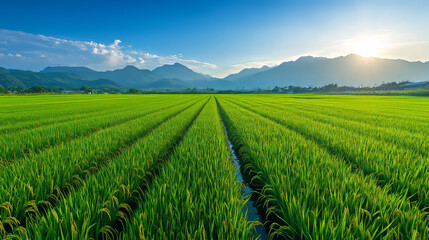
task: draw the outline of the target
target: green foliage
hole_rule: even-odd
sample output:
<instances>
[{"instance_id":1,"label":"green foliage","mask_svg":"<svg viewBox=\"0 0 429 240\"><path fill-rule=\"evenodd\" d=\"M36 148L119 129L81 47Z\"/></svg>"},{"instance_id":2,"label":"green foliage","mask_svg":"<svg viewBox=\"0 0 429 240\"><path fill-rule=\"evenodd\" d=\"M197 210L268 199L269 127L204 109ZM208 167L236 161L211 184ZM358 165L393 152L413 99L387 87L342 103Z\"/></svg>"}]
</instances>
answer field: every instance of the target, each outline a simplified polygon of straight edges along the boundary
<instances>
[{"instance_id":1,"label":"green foliage","mask_svg":"<svg viewBox=\"0 0 429 240\"><path fill-rule=\"evenodd\" d=\"M140 90L136 88L130 88L128 91L129 94L139 94L140 92Z\"/></svg>"},{"instance_id":2,"label":"green foliage","mask_svg":"<svg viewBox=\"0 0 429 240\"><path fill-rule=\"evenodd\" d=\"M259 197L259 207L266 212L270 238L313 239L429 239L429 140L429 99L422 97L398 96L358 96L306 94L294 95L266 94L262 94L216 95L143 94L139 95L0 95L0 239L252 239L251 230L257 223L247 220L246 198L242 195L221 120L224 121L237 154L241 158L243 173Z\"/></svg>"}]
</instances>

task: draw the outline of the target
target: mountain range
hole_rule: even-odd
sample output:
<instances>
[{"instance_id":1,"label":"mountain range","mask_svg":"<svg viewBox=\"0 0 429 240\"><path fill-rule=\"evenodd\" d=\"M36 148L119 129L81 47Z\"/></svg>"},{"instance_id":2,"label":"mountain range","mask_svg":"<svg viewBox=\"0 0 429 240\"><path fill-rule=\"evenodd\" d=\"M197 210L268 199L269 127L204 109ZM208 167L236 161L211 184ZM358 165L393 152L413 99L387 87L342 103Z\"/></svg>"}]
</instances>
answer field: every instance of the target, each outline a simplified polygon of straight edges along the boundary
<instances>
[{"instance_id":1,"label":"mountain range","mask_svg":"<svg viewBox=\"0 0 429 240\"><path fill-rule=\"evenodd\" d=\"M222 79L216 78L196 72L179 63L159 67L153 70L141 69L131 66L111 71L97 71L84 67L48 67L39 72L5 69L0 67L0 86L7 87L25 87L36 86L59 87L77 87L87 85L96 88L134 88L159 89L212 88L216 89L249 90L259 88L267 89L277 86L321 86L333 83L343 86L372 86L381 84L385 82L397 82L404 81L417 82L429 79L429 62L413 62L397 59L384 59L372 57L364 57L353 54L336 58L314 57L308 56L299 58L295 61L288 61L274 67L268 67L244 69L238 73L232 74Z\"/></svg>"},{"instance_id":2,"label":"mountain range","mask_svg":"<svg viewBox=\"0 0 429 240\"><path fill-rule=\"evenodd\" d=\"M411 62L403 60L385 59L370 57L365 57L353 54L347 56L334 58L314 57L309 56L305 57L301 57L295 61L285 62L276 67L247 76L236 79L235 82L237 88L253 89L254 88L272 88L275 86L310 86L317 87L333 83L343 86L350 86L354 87L379 85L385 82L397 82L406 81L415 82L424 81L429 79L429 62L424 63L420 62Z\"/></svg>"},{"instance_id":3,"label":"mountain range","mask_svg":"<svg viewBox=\"0 0 429 240\"><path fill-rule=\"evenodd\" d=\"M28 71L0 68L0 86L6 88L14 88L12 87L25 88L39 86L55 88L78 88L86 85L87 86L97 89L105 88L114 89L118 89L122 87L121 85L111 80L105 79L89 80L85 80L80 77L76 75L65 72L38 72Z\"/></svg>"}]
</instances>

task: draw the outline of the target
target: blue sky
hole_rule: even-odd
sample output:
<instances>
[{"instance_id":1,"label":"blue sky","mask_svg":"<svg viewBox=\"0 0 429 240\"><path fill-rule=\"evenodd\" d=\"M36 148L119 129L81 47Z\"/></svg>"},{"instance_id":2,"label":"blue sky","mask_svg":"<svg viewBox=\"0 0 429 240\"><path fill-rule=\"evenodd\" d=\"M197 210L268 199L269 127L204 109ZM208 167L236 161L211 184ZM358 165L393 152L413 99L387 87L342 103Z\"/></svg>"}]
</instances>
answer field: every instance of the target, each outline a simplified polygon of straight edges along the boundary
<instances>
[{"instance_id":1,"label":"blue sky","mask_svg":"<svg viewBox=\"0 0 429 240\"><path fill-rule=\"evenodd\" d=\"M428 1L369 1L365 0L353 1L256 1L250 0L208 1L35 1L2 1L0 12L0 65L3 67L39 70L49 65L89 66L97 70L116 69L129 64L151 69L160 65L179 61L197 71L221 77L248 67L272 66L305 55L333 57L353 53L364 55L389 58L401 58L413 61L429 61L429 5Z\"/></svg>"}]
</instances>

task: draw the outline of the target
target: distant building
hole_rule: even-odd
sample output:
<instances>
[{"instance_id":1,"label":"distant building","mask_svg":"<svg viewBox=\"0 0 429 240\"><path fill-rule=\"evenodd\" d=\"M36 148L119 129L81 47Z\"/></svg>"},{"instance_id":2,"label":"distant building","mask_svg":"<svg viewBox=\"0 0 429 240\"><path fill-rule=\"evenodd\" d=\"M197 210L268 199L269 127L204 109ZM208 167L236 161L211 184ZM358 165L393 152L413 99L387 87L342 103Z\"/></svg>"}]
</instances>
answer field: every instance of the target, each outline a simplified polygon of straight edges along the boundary
<instances>
[{"instance_id":1,"label":"distant building","mask_svg":"<svg viewBox=\"0 0 429 240\"><path fill-rule=\"evenodd\" d=\"M429 80L427 81L419 82L407 83L400 86L407 87L407 86L409 87L416 86L429 85Z\"/></svg>"},{"instance_id":2,"label":"distant building","mask_svg":"<svg viewBox=\"0 0 429 240\"><path fill-rule=\"evenodd\" d=\"M64 90L62 91L61 92L61 93L66 94L76 93L76 91L70 90Z\"/></svg>"}]
</instances>

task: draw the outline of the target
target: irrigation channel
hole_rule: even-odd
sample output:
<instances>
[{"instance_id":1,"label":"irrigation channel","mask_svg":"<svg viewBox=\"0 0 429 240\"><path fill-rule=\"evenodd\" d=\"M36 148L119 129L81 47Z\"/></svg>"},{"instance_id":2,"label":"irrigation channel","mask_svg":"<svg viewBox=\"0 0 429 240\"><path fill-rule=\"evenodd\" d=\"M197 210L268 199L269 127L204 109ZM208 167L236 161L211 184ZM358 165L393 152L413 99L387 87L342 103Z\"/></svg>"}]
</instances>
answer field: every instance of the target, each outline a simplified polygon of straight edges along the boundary
<instances>
[{"instance_id":1,"label":"irrigation channel","mask_svg":"<svg viewBox=\"0 0 429 240\"><path fill-rule=\"evenodd\" d=\"M240 182L243 187L241 189L241 193L245 199L249 198L242 210L245 213L247 210L247 218L249 221L253 221L261 223L256 225L252 231L252 237L257 238L261 240L268 240L270 239L265 228L264 224L265 220L260 213L257 208L257 197L253 194L253 189L249 185L247 179L244 178L242 173L241 162L235 153L234 147L229 137L227 129L221 116L221 120L223 127L228 142L228 146L231 152L232 157L231 162L236 168L236 179ZM220 109L218 108L220 116Z\"/></svg>"}]
</instances>

